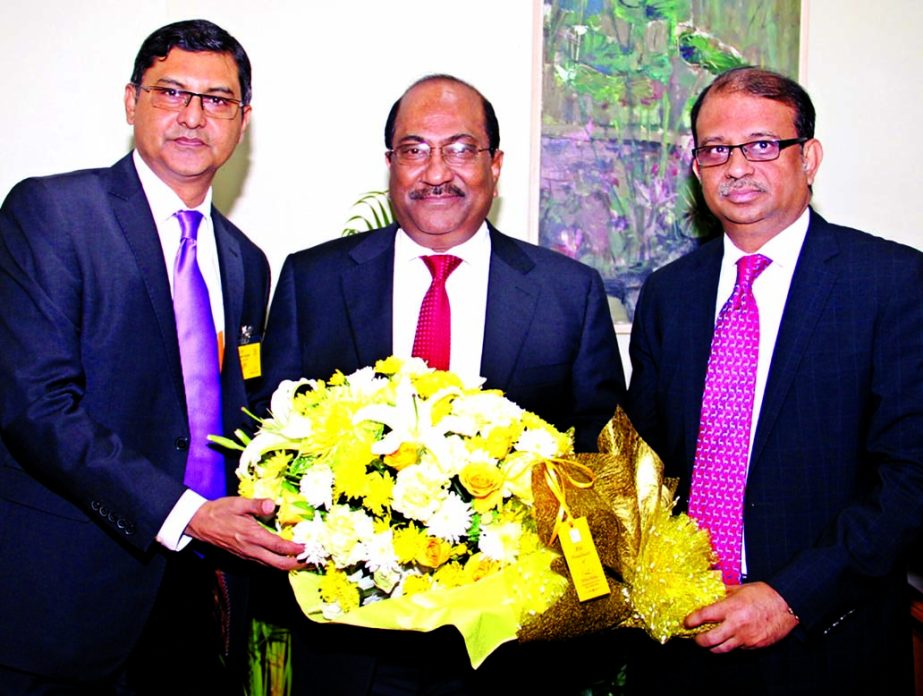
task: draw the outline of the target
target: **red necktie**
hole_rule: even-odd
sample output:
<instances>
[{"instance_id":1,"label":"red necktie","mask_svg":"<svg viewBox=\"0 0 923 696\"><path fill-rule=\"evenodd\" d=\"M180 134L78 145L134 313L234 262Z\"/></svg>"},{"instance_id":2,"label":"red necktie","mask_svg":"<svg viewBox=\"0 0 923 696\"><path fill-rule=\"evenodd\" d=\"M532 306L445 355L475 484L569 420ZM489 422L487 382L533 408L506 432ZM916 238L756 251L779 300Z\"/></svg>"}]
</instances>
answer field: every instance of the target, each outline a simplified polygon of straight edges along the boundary
<instances>
[{"instance_id":1,"label":"red necktie","mask_svg":"<svg viewBox=\"0 0 923 696\"><path fill-rule=\"evenodd\" d=\"M432 281L421 305L415 338L412 352L412 356L423 358L433 369L449 370L451 347L451 314L449 300L445 286L445 281L461 262L460 258L450 255L432 255L421 257L432 275Z\"/></svg>"},{"instance_id":2,"label":"red necktie","mask_svg":"<svg viewBox=\"0 0 923 696\"><path fill-rule=\"evenodd\" d=\"M742 257L738 262L737 278L733 292L721 310L715 327L707 370L688 511L710 534L725 584L740 584L743 523L743 508L759 346L759 315L751 284L772 261L759 254Z\"/></svg>"}]
</instances>

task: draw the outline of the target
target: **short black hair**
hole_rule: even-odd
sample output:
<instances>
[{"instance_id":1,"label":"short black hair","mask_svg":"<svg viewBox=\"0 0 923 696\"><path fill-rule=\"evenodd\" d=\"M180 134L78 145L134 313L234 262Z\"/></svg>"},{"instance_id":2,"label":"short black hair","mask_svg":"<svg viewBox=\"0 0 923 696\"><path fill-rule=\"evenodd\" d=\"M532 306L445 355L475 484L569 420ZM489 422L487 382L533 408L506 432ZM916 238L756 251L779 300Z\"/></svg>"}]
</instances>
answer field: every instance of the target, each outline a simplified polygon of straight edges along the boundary
<instances>
[{"instance_id":1,"label":"short black hair","mask_svg":"<svg viewBox=\"0 0 923 696\"><path fill-rule=\"evenodd\" d=\"M470 84L456 77L446 74L430 74L419 79L407 88L400 98L393 104L387 118L384 133L385 145L388 150L392 150L396 118L403 98L408 92L418 85L434 81L449 81L466 87L474 91L481 98L485 121L484 125L488 140L488 146L491 156L499 149L500 139L499 125L494 108L482 93Z\"/></svg>"},{"instance_id":2,"label":"short black hair","mask_svg":"<svg viewBox=\"0 0 923 696\"><path fill-rule=\"evenodd\" d=\"M691 110L691 125L693 137L697 146L697 118L707 95L713 92L718 93L741 92L783 103L793 109L795 114L794 123L798 137L810 139L814 137L816 113L809 95L797 82L776 72L751 66L745 66L728 70L717 77L698 97Z\"/></svg>"},{"instance_id":3,"label":"short black hair","mask_svg":"<svg viewBox=\"0 0 923 696\"><path fill-rule=\"evenodd\" d=\"M172 23L158 29L145 39L136 57L130 83L138 88L146 70L150 68L156 59L164 59L173 48L194 52L210 52L231 54L238 68L238 77L242 95L241 100L244 105L249 105L252 96L251 79L251 66L248 56L239 42L225 30L210 21L202 19L194 19Z\"/></svg>"}]
</instances>

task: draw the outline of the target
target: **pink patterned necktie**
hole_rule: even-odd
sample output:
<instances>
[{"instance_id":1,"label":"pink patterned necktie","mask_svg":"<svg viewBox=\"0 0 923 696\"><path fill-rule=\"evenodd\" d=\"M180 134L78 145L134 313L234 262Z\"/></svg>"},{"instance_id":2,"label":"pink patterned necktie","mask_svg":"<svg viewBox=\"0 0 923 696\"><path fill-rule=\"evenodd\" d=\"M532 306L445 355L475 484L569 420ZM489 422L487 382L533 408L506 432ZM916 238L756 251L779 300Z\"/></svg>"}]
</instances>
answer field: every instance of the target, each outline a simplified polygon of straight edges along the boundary
<instances>
[{"instance_id":1,"label":"pink patterned necktie","mask_svg":"<svg viewBox=\"0 0 923 696\"><path fill-rule=\"evenodd\" d=\"M181 239L174 266L174 307L190 431L190 439L184 484L210 500L226 495L226 487L223 456L216 450L208 446L208 434L222 434L220 375L218 356L218 342L207 288L196 258L197 234L203 215L195 210L184 210L176 213L181 229Z\"/></svg>"},{"instance_id":2,"label":"pink patterned necktie","mask_svg":"<svg viewBox=\"0 0 923 696\"><path fill-rule=\"evenodd\" d=\"M751 284L772 261L759 254L742 257L737 263L737 279L732 294L720 311L715 327L708 364L688 509L689 515L709 531L725 584L735 585L741 582L741 566L744 498L759 347L759 315Z\"/></svg>"},{"instance_id":3,"label":"pink patterned necktie","mask_svg":"<svg viewBox=\"0 0 923 696\"><path fill-rule=\"evenodd\" d=\"M446 279L461 264L461 259L451 255L432 255L421 257L432 275L432 282L422 301L412 353L413 357L422 357L431 368L442 370L449 370L451 349L451 314L449 300L445 286Z\"/></svg>"}]
</instances>

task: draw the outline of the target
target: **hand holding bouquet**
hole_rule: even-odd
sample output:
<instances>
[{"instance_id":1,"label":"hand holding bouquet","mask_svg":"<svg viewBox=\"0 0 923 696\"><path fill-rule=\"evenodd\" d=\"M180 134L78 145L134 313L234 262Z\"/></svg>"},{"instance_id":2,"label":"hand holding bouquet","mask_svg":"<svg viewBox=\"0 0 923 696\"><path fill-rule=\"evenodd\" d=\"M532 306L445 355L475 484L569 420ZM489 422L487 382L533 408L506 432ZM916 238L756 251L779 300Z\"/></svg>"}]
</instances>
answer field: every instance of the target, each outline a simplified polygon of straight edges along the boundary
<instances>
[{"instance_id":1,"label":"hand holding bouquet","mask_svg":"<svg viewBox=\"0 0 923 696\"><path fill-rule=\"evenodd\" d=\"M455 625L464 637L475 668L501 643L517 638L554 638L560 631L549 629L573 594L556 552L548 545L563 501L548 495L542 475L553 462L574 463L572 437L506 399L500 392L465 383L453 373L429 369L422 360L389 358L347 376L336 372L329 381L306 380L282 382L271 400L271 413L252 440L238 432L244 447L222 437L215 440L243 450L238 471L242 496L271 498L278 504L273 526L281 536L304 544L306 568L289 576L300 606L309 618L372 627L428 631L445 624ZM621 587L602 622L608 625L643 625ZM594 536L619 535L630 541L636 557L640 533L629 538L612 514L592 515ZM659 510L660 480L655 481L658 501L619 498L619 506L628 508L635 531L645 528L637 510L639 502ZM624 552L604 554L605 566L615 584L623 583ZM598 491L589 506L596 511L609 504ZM604 466L592 476L606 478Z\"/></svg>"}]
</instances>

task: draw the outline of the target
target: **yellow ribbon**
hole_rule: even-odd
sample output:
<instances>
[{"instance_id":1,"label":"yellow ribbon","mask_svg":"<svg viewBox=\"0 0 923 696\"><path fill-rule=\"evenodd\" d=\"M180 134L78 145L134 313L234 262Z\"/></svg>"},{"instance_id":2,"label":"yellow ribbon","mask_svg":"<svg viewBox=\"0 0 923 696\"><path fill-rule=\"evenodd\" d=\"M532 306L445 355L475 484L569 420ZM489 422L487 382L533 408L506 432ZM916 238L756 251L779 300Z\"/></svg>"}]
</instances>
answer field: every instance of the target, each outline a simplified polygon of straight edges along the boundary
<instances>
[{"instance_id":1,"label":"yellow ribbon","mask_svg":"<svg viewBox=\"0 0 923 696\"><path fill-rule=\"evenodd\" d=\"M566 483L576 488L585 489L591 488L596 480L596 476L592 469L574 460L555 458L543 460L544 467L544 478L549 489L557 500L559 504L554 527L549 542L549 546L553 544L557 538L560 526L573 517L567 504L564 489ZM583 476L586 480L578 480L577 474Z\"/></svg>"}]
</instances>

